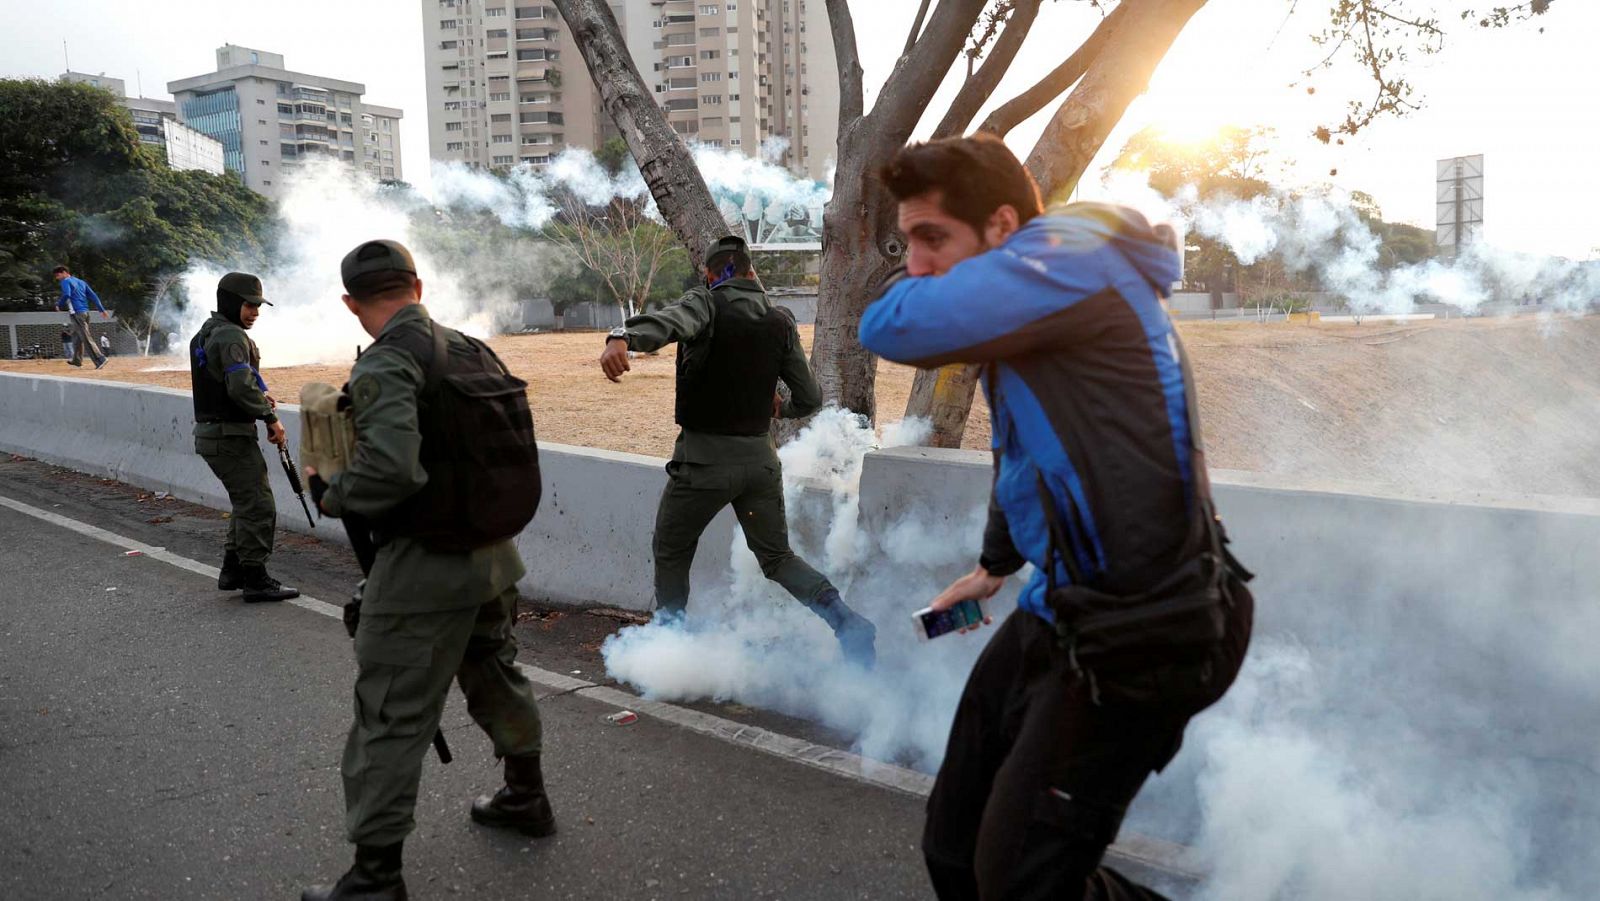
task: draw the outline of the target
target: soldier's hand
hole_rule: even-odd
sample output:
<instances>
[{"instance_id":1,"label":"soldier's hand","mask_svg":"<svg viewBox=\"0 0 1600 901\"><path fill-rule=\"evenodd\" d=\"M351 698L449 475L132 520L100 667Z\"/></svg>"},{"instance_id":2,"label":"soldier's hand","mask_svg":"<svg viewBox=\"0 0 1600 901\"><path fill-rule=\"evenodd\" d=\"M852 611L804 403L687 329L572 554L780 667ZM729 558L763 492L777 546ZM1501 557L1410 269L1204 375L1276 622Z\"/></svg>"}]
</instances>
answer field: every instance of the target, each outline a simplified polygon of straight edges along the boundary
<instances>
[{"instance_id":1,"label":"soldier's hand","mask_svg":"<svg viewBox=\"0 0 1600 901\"><path fill-rule=\"evenodd\" d=\"M265 396L270 408L275 410L277 405L277 401L269 394L265 395Z\"/></svg>"},{"instance_id":2,"label":"soldier's hand","mask_svg":"<svg viewBox=\"0 0 1600 901\"><path fill-rule=\"evenodd\" d=\"M775 392L773 400L772 415L772 419L782 419L782 414L783 400L780 393Z\"/></svg>"},{"instance_id":3,"label":"soldier's hand","mask_svg":"<svg viewBox=\"0 0 1600 901\"><path fill-rule=\"evenodd\" d=\"M267 435L269 442L275 445L283 445L286 440L286 435L285 430L281 422L272 422L267 425Z\"/></svg>"},{"instance_id":4,"label":"soldier's hand","mask_svg":"<svg viewBox=\"0 0 1600 901\"><path fill-rule=\"evenodd\" d=\"M111 318L111 313L107 311L102 311L103 319L108 320Z\"/></svg>"},{"instance_id":5,"label":"soldier's hand","mask_svg":"<svg viewBox=\"0 0 1600 901\"><path fill-rule=\"evenodd\" d=\"M613 382L619 382L622 374L632 370L628 357L628 343L620 339L607 340L605 349L600 358L600 363L605 376Z\"/></svg>"}]
</instances>

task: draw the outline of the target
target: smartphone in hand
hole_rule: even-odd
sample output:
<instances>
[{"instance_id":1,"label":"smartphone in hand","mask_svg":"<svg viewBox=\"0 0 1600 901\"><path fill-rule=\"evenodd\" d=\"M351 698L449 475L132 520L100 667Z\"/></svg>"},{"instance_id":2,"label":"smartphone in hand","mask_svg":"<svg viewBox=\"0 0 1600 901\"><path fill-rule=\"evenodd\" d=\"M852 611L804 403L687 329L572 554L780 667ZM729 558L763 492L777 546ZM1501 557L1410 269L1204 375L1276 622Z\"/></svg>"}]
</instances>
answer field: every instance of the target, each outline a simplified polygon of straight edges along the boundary
<instances>
[{"instance_id":1,"label":"smartphone in hand","mask_svg":"<svg viewBox=\"0 0 1600 901\"><path fill-rule=\"evenodd\" d=\"M982 624L986 615L982 602L977 600L964 600L943 611L935 611L930 608L924 608L912 614L919 639L925 641L969 627Z\"/></svg>"}]
</instances>

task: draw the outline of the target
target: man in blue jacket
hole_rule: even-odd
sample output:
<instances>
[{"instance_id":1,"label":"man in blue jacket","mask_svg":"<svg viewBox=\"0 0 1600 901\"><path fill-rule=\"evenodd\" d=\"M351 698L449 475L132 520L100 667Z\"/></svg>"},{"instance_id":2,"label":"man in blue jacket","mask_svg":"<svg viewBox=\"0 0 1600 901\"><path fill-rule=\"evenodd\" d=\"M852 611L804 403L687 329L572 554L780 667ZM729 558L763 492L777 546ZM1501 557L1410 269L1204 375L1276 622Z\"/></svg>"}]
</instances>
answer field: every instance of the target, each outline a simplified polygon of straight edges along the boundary
<instances>
[{"instance_id":1,"label":"man in blue jacket","mask_svg":"<svg viewBox=\"0 0 1600 901\"><path fill-rule=\"evenodd\" d=\"M1178 569L1207 527L1209 497L1191 425L1178 340L1162 302L1181 269L1172 241L1132 210L1100 204L1074 204L1046 216L1029 173L998 139L956 138L905 147L879 174L898 203L899 225L908 242L904 270L891 276L859 327L862 345L884 358L925 368L954 363L982 364L992 419L995 479L980 563L932 602L935 609L993 596L1026 562L1036 567L1013 613L989 642L968 679L929 806L923 846L934 887L941 898L1159 898L1100 864L1129 804L1150 773L1161 770L1176 754L1188 719L1221 696L1236 674L1248 640L1252 601L1239 583L1231 604L1217 603L1220 636L1190 659L1145 661L1138 677L1172 678L1183 690L1150 689L1142 702L1111 691L1073 654L1075 621L1058 633L1050 586L1081 584L1120 598L1149 592Z\"/></svg>"},{"instance_id":2,"label":"man in blue jacket","mask_svg":"<svg viewBox=\"0 0 1600 901\"><path fill-rule=\"evenodd\" d=\"M105 365L106 358L99 350L89 330L88 302L92 301L105 319L111 318L95 291L83 280L72 276L66 266L57 266L52 274L61 286L57 309L69 312L71 330L75 336L72 346L72 356L68 364L81 367L83 351L87 348L98 369Z\"/></svg>"}]
</instances>

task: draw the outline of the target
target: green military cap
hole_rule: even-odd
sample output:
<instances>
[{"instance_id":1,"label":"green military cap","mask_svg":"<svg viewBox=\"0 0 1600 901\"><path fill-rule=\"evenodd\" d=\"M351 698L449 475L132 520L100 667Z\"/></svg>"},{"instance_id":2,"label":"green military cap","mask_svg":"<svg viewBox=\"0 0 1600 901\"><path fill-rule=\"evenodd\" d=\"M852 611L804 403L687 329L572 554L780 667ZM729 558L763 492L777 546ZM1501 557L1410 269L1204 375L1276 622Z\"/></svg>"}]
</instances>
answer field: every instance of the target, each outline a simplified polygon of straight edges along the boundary
<instances>
[{"instance_id":1,"label":"green military cap","mask_svg":"<svg viewBox=\"0 0 1600 901\"><path fill-rule=\"evenodd\" d=\"M374 294L392 287L408 284L417 275L415 264L409 251L399 242L383 239L364 242L346 255L341 263L341 277L346 290L354 293L357 283L364 294Z\"/></svg>"},{"instance_id":2,"label":"green military cap","mask_svg":"<svg viewBox=\"0 0 1600 901\"><path fill-rule=\"evenodd\" d=\"M743 239L733 235L729 235L719 239L706 250L705 265L710 266L714 258L720 254L729 253L735 253L742 254L748 257L749 253L747 242Z\"/></svg>"},{"instance_id":3,"label":"green military cap","mask_svg":"<svg viewBox=\"0 0 1600 901\"><path fill-rule=\"evenodd\" d=\"M263 297L262 284L258 277L243 272L230 272L220 279L217 288L219 292L226 292L238 297L246 304L258 306L264 304L273 305Z\"/></svg>"}]
</instances>

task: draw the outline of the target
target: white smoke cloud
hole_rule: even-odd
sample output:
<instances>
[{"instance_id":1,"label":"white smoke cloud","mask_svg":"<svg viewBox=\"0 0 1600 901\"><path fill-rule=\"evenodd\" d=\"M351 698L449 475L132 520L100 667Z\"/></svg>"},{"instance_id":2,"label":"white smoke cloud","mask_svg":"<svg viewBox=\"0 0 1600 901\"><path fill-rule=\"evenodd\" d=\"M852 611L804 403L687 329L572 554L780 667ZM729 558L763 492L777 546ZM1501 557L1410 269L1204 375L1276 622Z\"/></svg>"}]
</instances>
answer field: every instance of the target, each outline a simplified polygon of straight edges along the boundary
<instances>
[{"instance_id":1,"label":"white smoke cloud","mask_svg":"<svg viewBox=\"0 0 1600 901\"><path fill-rule=\"evenodd\" d=\"M980 635L950 636L925 644L916 639L910 614L945 586L940 571L970 566L976 557L983 523L981 510L948 526L926 526L918 515L893 524L893 538L877 549L859 529L859 482L863 456L870 448L926 440L932 425L919 419L886 427L880 439L854 414L831 408L817 415L805 431L781 450L794 550L831 577L853 609L873 621L878 631L878 666L869 672L844 662L827 625L762 576L754 557L736 534L730 585L697 587L685 625L626 627L601 648L610 675L639 689L646 697L667 700L712 698L737 701L815 720L853 738L856 747L871 757L932 770L940 759L962 684L983 643ZM804 540L819 521L824 524L818 548ZM1005 602L996 602L996 615L1005 613Z\"/></svg>"}]
</instances>

